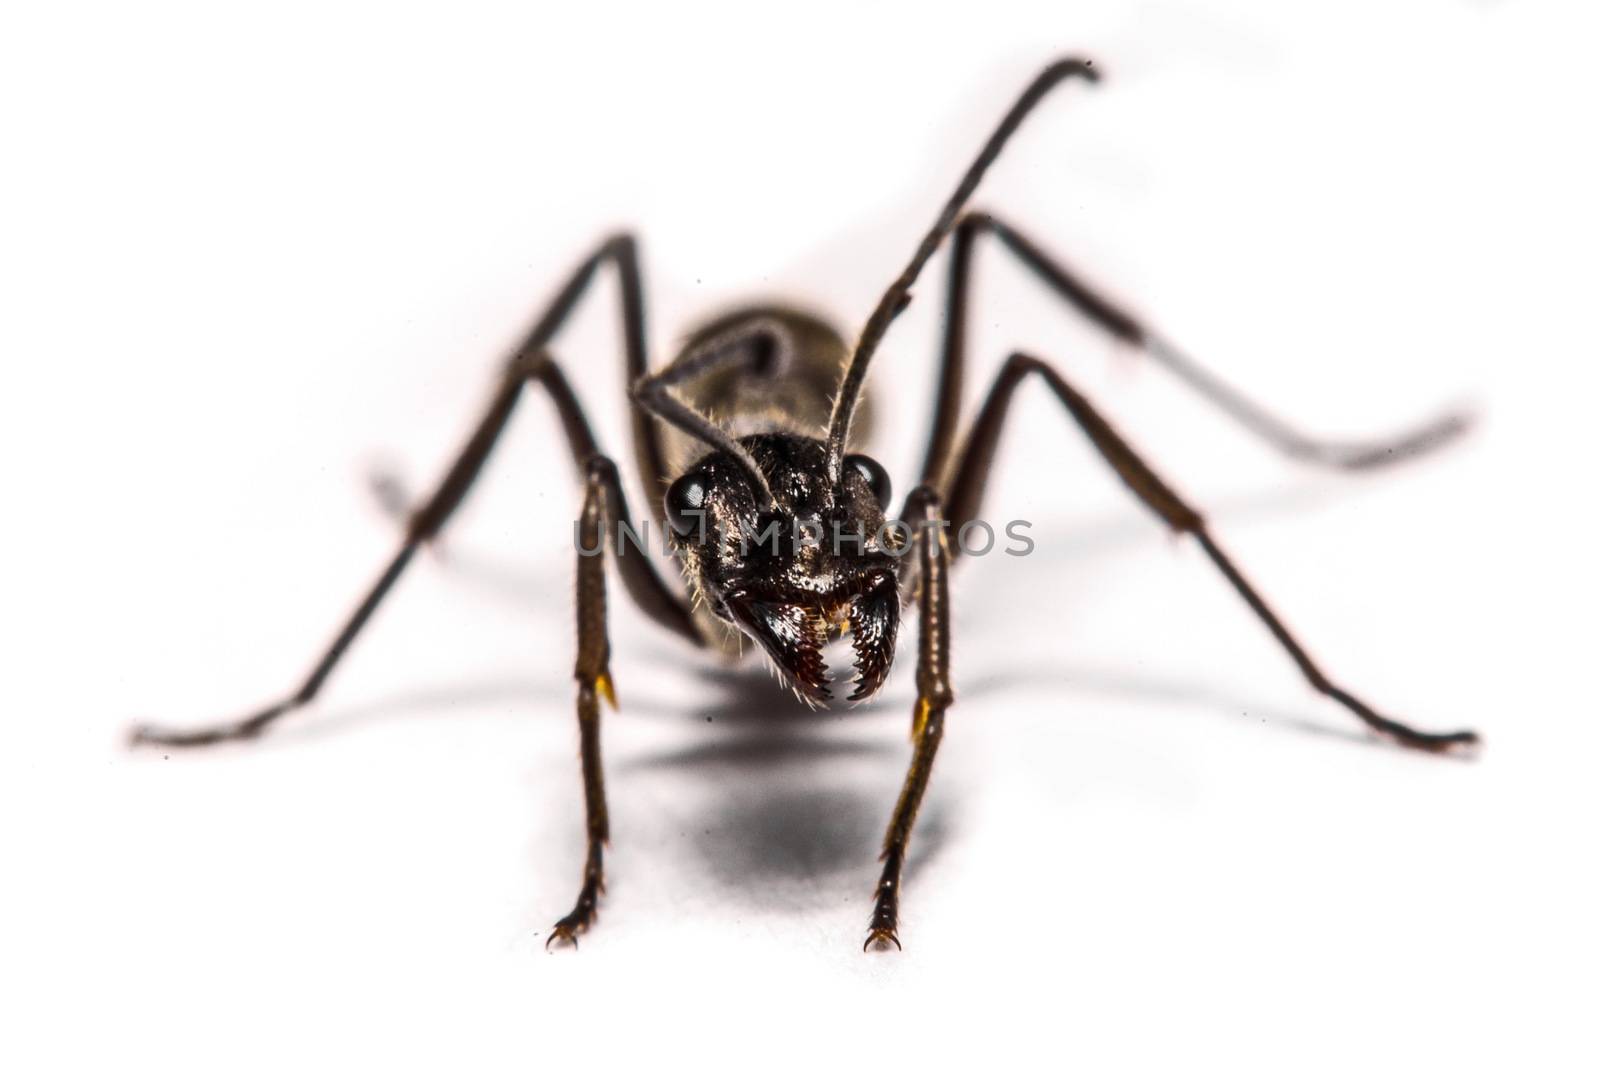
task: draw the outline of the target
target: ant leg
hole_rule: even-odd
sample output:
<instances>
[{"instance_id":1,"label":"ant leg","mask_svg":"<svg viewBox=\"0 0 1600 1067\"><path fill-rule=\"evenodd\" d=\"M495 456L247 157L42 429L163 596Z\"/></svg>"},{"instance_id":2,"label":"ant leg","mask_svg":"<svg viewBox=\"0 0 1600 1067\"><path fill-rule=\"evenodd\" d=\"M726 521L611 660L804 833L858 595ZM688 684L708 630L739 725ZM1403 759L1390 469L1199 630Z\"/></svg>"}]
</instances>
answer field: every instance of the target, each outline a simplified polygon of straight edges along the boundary
<instances>
[{"instance_id":1,"label":"ant leg","mask_svg":"<svg viewBox=\"0 0 1600 1067\"><path fill-rule=\"evenodd\" d=\"M238 720L211 727L189 730L143 725L132 730L130 744L174 747L197 746L256 738L277 719L310 703L410 562L418 547L436 536L456 510L476 480L528 383L540 383L554 403L579 472L598 450L578 400L559 369L541 345L556 332L602 262L614 259L624 280L625 330L630 374L644 365L633 239L622 237L610 240L580 266L508 362L497 389L482 418L430 498L409 517L399 550L293 695ZM644 552L617 552L618 570L631 597L651 619L697 644L701 641L688 608L664 583ZM660 484L660 466L654 429L640 412L635 420L646 428L635 441L646 484ZM610 513L620 523L628 522L620 482L616 487Z\"/></svg>"},{"instance_id":2,"label":"ant leg","mask_svg":"<svg viewBox=\"0 0 1600 1067\"><path fill-rule=\"evenodd\" d=\"M587 847L582 885L574 908L555 924L545 946L561 941L577 946L578 935L589 929L597 914L599 896L604 891L603 850L610 837L600 754L600 698L616 708L616 695L609 668L604 560L609 524L607 498L618 499L621 484L614 463L597 453L588 460L585 476L585 494L578 524L576 602L578 645L574 675L578 684L577 712L580 729L580 752L586 813Z\"/></svg>"},{"instance_id":3,"label":"ant leg","mask_svg":"<svg viewBox=\"0 0 1600 1067\"><path fill-rule=\"evenodd\" d=\"M940 484L954 453L961 402L973 251L979 235L990 234L1056 295L1110 335L1140 349L1229 416L1291 459L1348 470L1368 469L1422 455L1460 435L1471 423L1466 414L1453 411L1386 440L1366 442L1322 441L1303 434L1219 378L1096 291L1079 276L1001 220L982 212L963 216L953 234L945 300L946 312L933 421L921 476L928 484Z\"/></svg>"},{"instance_id":4,"label":"ant leg","mask_svg":"<svg viewBox=\"0 0 1600 1067\"><path fill-rule=\"evenodd\" d=\"M1425 732L1384 716L1330 680L1211 536L1201 515L1169 488L1099 413L1048 364L1018 352L1009 357L981 409L950 482L948 516L956 529L977 515L1004 421L1017 387L1030 374L1040 375L1122 481L1175 532L1192 534L1219 570L1290 656L1312 687L1346 707L1376 732L1406 747L1439 753L1469 748L1478 744L1477 734L1467 731L1440 733Z\"/></svg>"},{"instance_id":5,"label":"ant leg","mask_svg":"<svg viewBox=\"0 0 1600 1067\"><path fill-rule=\"evenodd\" d=\"M906 507L914 529L919 627L917 693L912 732L914 746L912 760L885 837L882 853L883 871L876 888L872 920L863 950L901 948L897 933L899 895L905 857L913 826L929 781L936 752L942 739L945 711L954 700L949 678L948 544L944 533L943 512L936 492L924 485L911 493Z\"/></svg>"}]
</instances>

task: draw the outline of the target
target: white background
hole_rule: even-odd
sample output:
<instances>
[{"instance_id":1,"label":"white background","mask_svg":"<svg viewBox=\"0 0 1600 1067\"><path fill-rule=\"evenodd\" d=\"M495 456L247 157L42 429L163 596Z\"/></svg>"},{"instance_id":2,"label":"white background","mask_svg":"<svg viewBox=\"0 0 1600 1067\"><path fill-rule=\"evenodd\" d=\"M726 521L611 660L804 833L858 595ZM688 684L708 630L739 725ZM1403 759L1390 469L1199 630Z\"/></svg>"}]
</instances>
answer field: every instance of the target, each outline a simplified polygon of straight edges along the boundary
<instances>
[{"instance_id":1,"label":"white background","mask_svg":"<svg viewBox=\"0 0 1600 1067\"><path fill-rule=\"evenodd\" d=\"M820 5L495 10L273 5L250 17L203 5L43 6L0 19L0 352L3 356L5 719L2 1044L7 1062L397 1062L964 1061L1015 1056L1089 1063L1594 1062L1597 938L1594 486L1596 207L1594 23L1577 4L1467 3ZM1206 362L1308 429L1360 437L1466 401L1483 415L1470 440L1410 468L1354 480L1290 466L1062 310L992 249L982 253L973 396L1013 345L1050 355L1213 519L1217 533L1339 681L1419 726L1479 728L1489 744L1477 762L1432 759L1370 742L1349 715L1314 695L1192 545L1173 541L1121 489L1038 389L1021 402L992 508L1036 523L1037 554L964 564L956 583L956 707L913 852L899 955L861 954L878 840L906 762L912 644L871 708L822 716L791 709L764 684L693 658L613 593L613 662L623 709L603 724L614 831L603 920L574 955L541 948L576 889L583 845L571 689L570 525L578 500L548 405L532 400L438 555L422 556L315 708L257 746L164 756L119 746L131 720L201 723L285 694L391 550L395 532L363 487L376 466L424 487L468 428L499 356L594 240L620 226L641 232L656 358L698 319L744 297L780 294L824 309L852 334L1010 98L1046 60L1070 51L1095 57L1107 81L1067 87L1033 117L978 197L1079 266ZM884 461L906 487L929 398L942 257L876 365ZM626 455L611 282L603 283L559 347L610 449Z\"/></svg>"}]
</instances>

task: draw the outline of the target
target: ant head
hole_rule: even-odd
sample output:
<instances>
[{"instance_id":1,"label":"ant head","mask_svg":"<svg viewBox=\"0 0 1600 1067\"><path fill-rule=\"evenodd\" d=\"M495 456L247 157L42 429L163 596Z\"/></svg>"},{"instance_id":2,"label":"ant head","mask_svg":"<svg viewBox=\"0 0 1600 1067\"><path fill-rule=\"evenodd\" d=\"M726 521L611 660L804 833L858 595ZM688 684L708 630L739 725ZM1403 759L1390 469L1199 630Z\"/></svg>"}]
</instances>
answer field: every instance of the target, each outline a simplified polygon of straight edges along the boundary
<instances>
[{"instance_id":1,"label":"ant head","mask_svg":"<svg viewBox=\"0 0 1600 1067\"><path fill-rule=\"evenodd\" d=\"M862 699L879 689L893 659L899 612L897 561L906 548L901 528L887 526L884 514L891 493L888 475L874 460L855 453L847 458L837 492L826 477L826 446L821 440L790 434L757 434L738 440L768 483L758 489L737 457L714 450L684 472L666 491L665 510L674 543L696 599L760 644L782 676L804 698L818 703L831 697L822 649L827 643L849 633L854 651L856 683L849 699Z\"/></svg>"}]
</instances>

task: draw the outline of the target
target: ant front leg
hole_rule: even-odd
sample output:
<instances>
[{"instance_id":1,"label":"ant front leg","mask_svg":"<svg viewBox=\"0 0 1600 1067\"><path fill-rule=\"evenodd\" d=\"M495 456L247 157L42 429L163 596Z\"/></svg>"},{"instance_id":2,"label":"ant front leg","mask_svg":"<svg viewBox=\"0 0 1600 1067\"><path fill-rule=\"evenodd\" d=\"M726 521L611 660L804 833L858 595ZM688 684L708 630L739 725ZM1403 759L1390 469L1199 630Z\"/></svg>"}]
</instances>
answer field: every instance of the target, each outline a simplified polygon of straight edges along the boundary
<instances>
[{"instance_id":1,"label":"ant front leg","mask_svg":"<svg viewBox=\"0 0 1600 1067\"><path fill-rule=\"evenodd\" d=\"M936 493L925 485L912 492L904 509L914 527L912 558L917 577L916 596L919 620L917 695L912 725L913 758L886 834L881 858L885 864L877 886L871 924L863 950L901 948L897 932L899 897L908 842L931 775L933 763L943 734L945 712L954 700L949 678L948 543L944 533L943 510Z\"/></svg>"},{"instance_id":2,"label":"ant front leg","mask_svg":"<svg viewBox=\"0 0 1600 1067\"><path fill-rule=\"evenodd\" d=\"M578 647L574 674L578 687L576 704L580 731L580 754L586 813L587 843L582 885L574 908L556 924L545 946L561 941L577 946L577 936L588 929L596 917L599 897L604 890L603 851L610 837L600 753L600 699L616 708L616 696L609 669L609 642L607 629L604 560L609 524L606 497L613 485L621 489L616 469L611 460L596 454L586 464L584 499L576 531L577 564L576 609Z\"/></svg>"}]
</instances>

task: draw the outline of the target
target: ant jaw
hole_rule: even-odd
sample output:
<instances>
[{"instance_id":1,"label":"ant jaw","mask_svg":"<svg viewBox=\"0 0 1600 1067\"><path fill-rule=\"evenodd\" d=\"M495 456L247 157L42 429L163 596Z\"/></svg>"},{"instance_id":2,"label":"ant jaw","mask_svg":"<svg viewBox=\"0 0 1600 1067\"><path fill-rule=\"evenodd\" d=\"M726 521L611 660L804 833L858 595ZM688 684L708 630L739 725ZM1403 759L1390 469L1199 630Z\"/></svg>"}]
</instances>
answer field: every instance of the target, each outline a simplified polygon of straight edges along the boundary
<instances>
[{"instance_id":1,"label":"ant jaw","mask_svg":"<svg viewBox=\"0 0 1600 1067\"><path fill-rule=\"evenodd\" d=\"M898 589L892 573L881 573L868 590L851 600L848 617L857 683L849 698L852 702L862 700L872 695L882 686L892 664L895 649L899 615Z\"/></svg>"},{"instance_id":2,"label":"ant jaw","mask_svg":"<svg viewBox=\"0 0 1600 1067\"><path fill-rule=\"evenodd\" d=\"M726 597L722 605L733 622L760 645L785 680L808 702L821 705L832 699L831 678L822 650L831 640L848 632L852 645L856 682L847 699L854 702L872 696L882 685L893 662L900 604L893 573L878 574L863 591L830 604L762 599L743 592Z\"/></svg>"},{"instance_id":3,"label":"ant jaw","mask_svg":"<svg viewBox=\"0 0 1600 1067\"><path fill-rule=\"evenodd\" d=\"M822 654L826 628L825 620L818 610L801 605L758 600L742 593L725 599L724 606L740 628L760 644L774 664L803 698L818 704L827 702L833 696L828 686L828 669Z\"/></svg>"}]
</instances>

